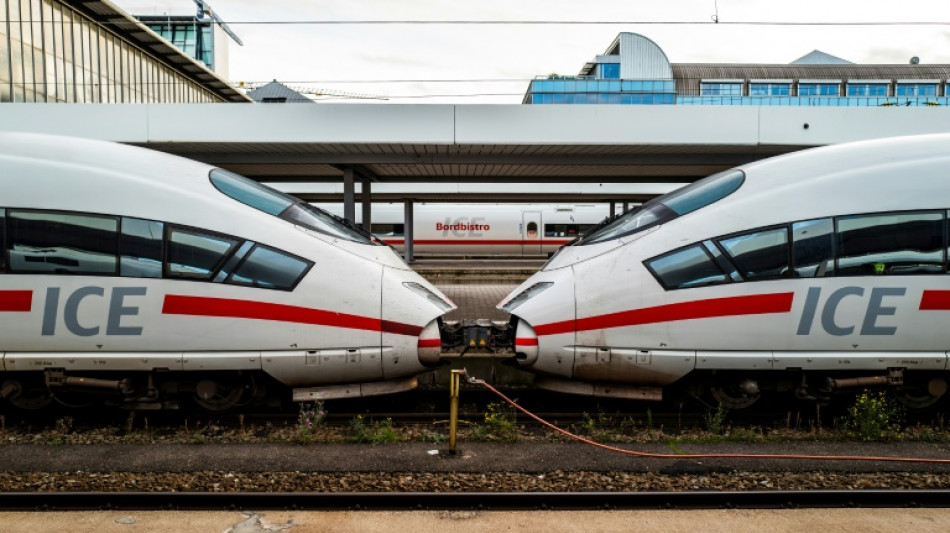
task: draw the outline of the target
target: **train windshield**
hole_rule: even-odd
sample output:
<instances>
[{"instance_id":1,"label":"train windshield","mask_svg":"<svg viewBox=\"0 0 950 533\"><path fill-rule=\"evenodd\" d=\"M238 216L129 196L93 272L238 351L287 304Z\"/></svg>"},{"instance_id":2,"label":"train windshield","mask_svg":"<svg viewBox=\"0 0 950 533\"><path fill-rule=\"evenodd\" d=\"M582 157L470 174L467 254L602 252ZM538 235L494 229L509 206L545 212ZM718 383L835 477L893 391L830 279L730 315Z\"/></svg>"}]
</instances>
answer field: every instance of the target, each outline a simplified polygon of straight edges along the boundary
<instances>
[{"instance_id":1,"label":"train windshield","mask_svg":"<svg viewBox=\"0 0 950 533\"><path fill-rule=\"evenodd\" d=\"M210 180L217 189L229 197L253 208L324 234L363 244L379 245L370 234L338 217L291 196L234 173L221 169L213 169L210 174Z\"/></svg>"},{"instance_id":2,"label":"train windshield","mask_svg":"<svg viewBox=\"0 0 950 533\"><path fill-rule=\"evenodd\" d=\"M741 170L729 170L708 177L650 201L614 219L606 219L601 226L593 228L575 244L582 245L601 243L639 232L702 208L724 198L737 190L744 183L745 175Z\"/></svg>"}]
</instances>

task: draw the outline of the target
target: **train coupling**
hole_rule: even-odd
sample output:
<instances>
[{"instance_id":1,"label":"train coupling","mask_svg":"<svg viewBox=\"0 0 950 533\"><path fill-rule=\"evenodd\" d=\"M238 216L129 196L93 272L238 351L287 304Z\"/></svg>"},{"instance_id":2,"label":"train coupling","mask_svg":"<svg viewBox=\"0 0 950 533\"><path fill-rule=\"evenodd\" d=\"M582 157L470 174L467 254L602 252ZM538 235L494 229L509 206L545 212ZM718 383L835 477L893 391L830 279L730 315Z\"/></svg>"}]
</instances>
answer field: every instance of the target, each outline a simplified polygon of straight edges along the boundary
<instances>
[{"instance_id":1,"label":"train coupling","mask_svg":"<svg viewBox=\"0 0 950 533\"><path fill-rule=\"evenodd\" d=\"M495 353L511 350L513 346L512 328L507 321L493 321L489 319L465 319L458 321L445 321L440 323L440 332L443 351L459 350L460 357L470 350L480 350Z\"/></svg>"}]
</instances>

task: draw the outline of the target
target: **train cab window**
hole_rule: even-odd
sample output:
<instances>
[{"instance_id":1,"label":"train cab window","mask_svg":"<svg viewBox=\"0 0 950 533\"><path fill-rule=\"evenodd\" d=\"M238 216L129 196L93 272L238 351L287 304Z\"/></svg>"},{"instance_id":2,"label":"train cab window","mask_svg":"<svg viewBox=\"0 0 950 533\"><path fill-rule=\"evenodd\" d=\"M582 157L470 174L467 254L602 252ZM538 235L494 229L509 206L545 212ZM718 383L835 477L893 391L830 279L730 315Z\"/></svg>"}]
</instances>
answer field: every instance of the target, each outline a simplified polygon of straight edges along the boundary
<instances>
[{"instance_id":1,"label":"train cab window","mask_svg":"<svg viewBox=\"0 0 950 533\"><path fill-rule=\"evenodd\" d=\"M741 274L745 280L766 279L773 279L785 276L789 274L788 237L787 227L766 229L720 239L717 241L738 267Z\"/></svg>"},{"instance_id":2,"label":"train cab window","mask_svg":"<svg viewBox=\"0 0 950 533\"><path fill-rule=\"evenodd\" d=\"M15 210L8 210L6 214L8 263L10 272L60 274L85 274L114 275L117 271L117 240L118 221L115 217L59 212Z\"/></svg>"},{"instance_id":3,"label":"train cab window","mask_svg":"<svg viewBox=\"0 0 950 533\"><path fill-rule=\"evenodd\" d=\"M120 247L120 276L146 278L162 278L162 261L164 226L163 222L126 217L121 218Z\"/></svg>"},{"instance_id":4,"label":"train cab window","mask_svg":"<svg viewBox=\"0 0 950 533\"><path fill-rule=\"evenodd\" d=\"M946 223L944 212L928 212L887 213L838 217L837 222L838 244L838 275L892 275L937 273L944 271L944 227Z\"/></svg>"},{"instance_id":5,"label":"train cab window","mask_svg":"<svg viewBox=\"0 0 950 533\"><path fill-rule=\"evenodd\" d=\"M343 219L291 196L234 173L221 169L212 169L209 176L214 187L234 200L287 221L330 236L362 244L379 245L370 234L348 223Z\"/></svg>"},{"instance_id":6,"label":"train cab window","mask_svg":"<svg viewBox=\"0 0 950 533\"><path fill-rule=\"evenodd\" d=\"M730 281L706 251L699 243L646 261L646 265L666 290L689 288L726 283Z\"/></svg>"},{"instance_id":7,"label":"train cab window","mask_svg":"<svg viewBox=\"0 0 950 533\"><path fill-rule=\"evenodd\" d=\"M170 228L168 232L167 257L165 273L167 277L210 280L213 275L239 241L229 237L179 228Z\"/></svg>"},{"instance_id":8,"label":"train cab window","mask_svg":"<svg viewBox=\"0 0 950 533\"><path fill-rule=\"evenodd\" d=\"M834 224L831 218L820 219L792 223L792 258L796 277L808 278L833 276L835 272L834 263Z\"/></svg>"},{"instance_id":9,"label":"train cab window","mask_svg":"<svg viewBox=\"0 0 950 533\"><path fill-rule=\"evenodd\" d=\"M600 243L636 233L664 223L712 204L730 195L740 188L745 179L745 174L740 170L728 170L708 177L650 201L623 214L586 234L577 244L584 245Z\"/></svg>"},{"instance_id":10,"label":"train cab window","mask_svg":"<svg viewBox=\"0 0 950 533\"><path fill-rule=\"evenodd\" d=\"M284 252L260 245L256 245L251 251L247 257L234 273L229 276L225 283L263 288L286 290L292 290L311 267L314 263Z\"/></svg>"}]
</instances>

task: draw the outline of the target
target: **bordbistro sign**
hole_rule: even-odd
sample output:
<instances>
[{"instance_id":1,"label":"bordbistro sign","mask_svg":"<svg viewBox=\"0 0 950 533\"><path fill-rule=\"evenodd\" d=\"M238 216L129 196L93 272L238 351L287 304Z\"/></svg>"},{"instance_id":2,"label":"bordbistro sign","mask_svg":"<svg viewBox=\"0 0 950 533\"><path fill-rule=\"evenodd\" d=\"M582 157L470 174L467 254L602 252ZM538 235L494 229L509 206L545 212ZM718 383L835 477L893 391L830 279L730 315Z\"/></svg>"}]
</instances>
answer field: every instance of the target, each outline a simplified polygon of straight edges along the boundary
<instances>
[{"instance_id":1,"label":"bordbistro sign","mask_svg":"<svg viewBox=\"0 0 950 533\"><path fill-rule=\"evenodd\" d=\"M477 237L482 236L482 232L491 231L491 225L480 223L485 221L485 217L473 217L470 219L467 217L460 217L453 220L450 218L446 218L444 223L440 222L436 222L436 231L442 232L443 236L447 236L450 231L457 237L466 237L464 236Z\"/></svg>"}]
</instances>

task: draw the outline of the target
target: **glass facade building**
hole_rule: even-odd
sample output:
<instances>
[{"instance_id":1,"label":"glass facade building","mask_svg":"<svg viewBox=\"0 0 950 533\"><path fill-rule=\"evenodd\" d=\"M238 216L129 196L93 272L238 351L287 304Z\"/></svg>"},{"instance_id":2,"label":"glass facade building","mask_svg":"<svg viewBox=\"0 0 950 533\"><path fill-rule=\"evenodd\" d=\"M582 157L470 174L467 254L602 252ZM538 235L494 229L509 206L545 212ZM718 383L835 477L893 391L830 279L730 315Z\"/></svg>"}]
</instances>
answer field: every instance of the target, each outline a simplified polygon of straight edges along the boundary
<instances>
[{"instance_id":1,"label":"glass facade building","mask_svg":"<svg viewBox=\"0 0 950 533\"><path fill-rule=\"evenodd\" d=\"M193 17L157 17L139 16L138 19L144 23L147 27L182 51L186 54L205 64L210 69L215 70L213 43L214 39L213 24L209 21L200 21Z\"/></svg>"},{"instance_id":2,"label":"glass facade building","mask_svg":"<svg viewBox=\"0 0 950 533\"><path fill-rule=\"evenodd\" d=\"M246 97L221 78L183 55L109 2L49 0L0 0L0 102L97 103L171 103L249 101Z\"/></svg>"},{"instance_id":3,"label":"glass facade building","mask_svg":"<svg viewBox=\"0 0 950 533\"><path fill-rule=\"evenodd\" d=\"M576 76L549 75L531 81L523 100L523 104L590 104L800 106L931 106L950 105L950 65L921 65L914 61L906 65L865 65L855 64L817 50L787 65L763 64L677 64L669 62L664 52L650 39L634 33L620 33L604 53L585 65Z\"/></svg>"}]
</instances>

